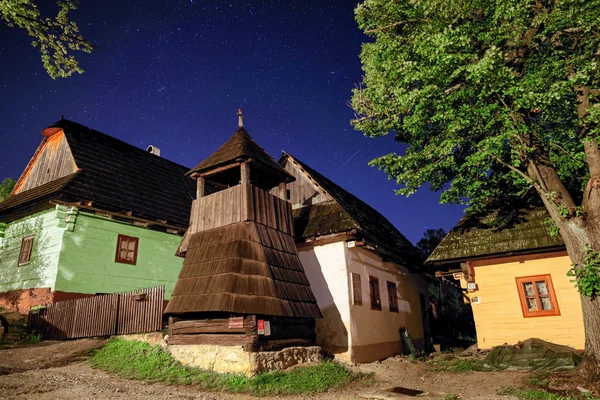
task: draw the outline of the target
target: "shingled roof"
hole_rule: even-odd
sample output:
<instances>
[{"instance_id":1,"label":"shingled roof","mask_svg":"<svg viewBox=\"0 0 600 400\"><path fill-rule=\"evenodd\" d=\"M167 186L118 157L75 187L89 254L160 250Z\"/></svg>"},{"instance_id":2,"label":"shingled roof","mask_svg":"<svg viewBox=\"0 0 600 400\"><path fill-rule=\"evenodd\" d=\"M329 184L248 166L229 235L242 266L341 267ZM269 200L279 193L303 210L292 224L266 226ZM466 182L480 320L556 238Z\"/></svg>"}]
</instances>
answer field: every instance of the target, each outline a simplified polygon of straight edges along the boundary
<instances>
[{"instance_id":1,"label":"shingled roof","mask_svg":"<svg viewBox=\"0 0 600 400\"><path fill-rule=\"evenodd\" d=\"M116 212L124 212L140 218L164 221L168 224L187 228L189 221L189 213L195 190L194 181L185 176L188 168L148 152L115 138L72 121L63 119L50 127L63 129L69 147L79 172L17 194L0 204L0 220L14 219L20 209L30 207L35 203L43 202L47 203L48 199L60 199L64 201L73 201L91 202L95 208Z\"/></svg>"},{"instance_id":2,"label":"shingled roof","mask_svg":"<svg viewBox=\"0 0 600 400\"><path fill-rule=\"evenodd\" d=\"M290 182L294 179L261 147L255 142L243 127L239 127L228 141L226 142L205 160L200 163L194 168L188 172L188 175L205 172L241 160L250 160L279 175L282 181Z\"/></svg>"},{"instance_id":3,"label":"shingled roof","mask_svg":"<svg viewBox=\"0 0 600 400\"><path fill-rule=\"evenodd\" d=\"M537 207L530 209L519 209L519 220L510 227L499 230L493 223L495 215L494 214L482 219L471 216L464 217L441 242L429 257L425 263L449 263L465 261L470 259L494 256L533 253L560 249L564 248L564 243L559 235L552 237L549 233L548 226L544 222L549 216L545 208Z\"/></svg>"},{"instance_id":4,"label":"shingled roof","mask_svg":"<svg viewBox=\"0 0 600 400\"><path fill-rule=\"evenodd\" d=\"M299 208L294 210L295 234L297 239L306 239L331 234L356 230L374 247L385 252L387 257L394 259L409 267L420 268L423 256L403 234L379 212L360 199L339 186L289 153L285 152L280 160L282 164L287 157L297 164L311 180L320 187L330 196L332 200Z\"/></svg>"}]
</instances>

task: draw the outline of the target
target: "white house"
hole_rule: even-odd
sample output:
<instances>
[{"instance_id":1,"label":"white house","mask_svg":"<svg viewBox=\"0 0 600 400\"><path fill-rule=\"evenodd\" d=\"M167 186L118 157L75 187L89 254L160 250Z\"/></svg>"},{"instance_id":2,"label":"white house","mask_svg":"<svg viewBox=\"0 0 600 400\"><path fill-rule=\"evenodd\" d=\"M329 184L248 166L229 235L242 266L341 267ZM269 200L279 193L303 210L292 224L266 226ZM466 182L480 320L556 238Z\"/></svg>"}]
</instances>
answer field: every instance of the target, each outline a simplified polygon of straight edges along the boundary
<instances>
[{"instance_id":1,"label":"white house","mask_svg":"<svg viewBox=\"0 0 600 400\"><path fill-rule=\"evenodd\" d=\"M297 179L288 185L287 199L293 204L296 242L299 256L324 317L316 320L317 344L343 361L354 362L370 362L398 354L402 351L400 328L405 327L417 346L422 346L428 336L425 305L429 304L426 280L420 273L421 257L418 251L389 221L373 208L288 153L284 153L279 163Z\"/></svg>"}]
</instances>

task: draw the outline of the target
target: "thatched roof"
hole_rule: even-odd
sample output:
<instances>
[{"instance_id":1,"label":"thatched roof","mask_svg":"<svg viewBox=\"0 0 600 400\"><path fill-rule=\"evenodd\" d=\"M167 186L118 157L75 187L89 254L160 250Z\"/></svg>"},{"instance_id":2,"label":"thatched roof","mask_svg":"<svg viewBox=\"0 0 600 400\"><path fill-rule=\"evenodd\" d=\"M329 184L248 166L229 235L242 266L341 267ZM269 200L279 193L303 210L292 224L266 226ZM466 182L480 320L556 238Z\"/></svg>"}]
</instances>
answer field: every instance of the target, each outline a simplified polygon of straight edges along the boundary
<instances>
[{"instance_id":1,"label":"thatched roof","mask_svg":"<svg viewBox=\"0 0 600 400\"><path fill-rule=\"evenodd\" d=\"M292 236L258 223L248 221L234 224L193 234L190 239L183 267L165 312L170 314L222 312L308 318L319 318L321 314L297 254Z\"/></svg>"},{"instance_id":2,"label":"thatched roof","mask_svg":"<svg viewBox=\"0 0 600 400\"><path fill-rule=\"evenodd\" d=\"M306 206L293 210L296 238L303 239L356 230L378 250L385 252L385 256L399 262L407 267L420 268L423 256L403 234L380 213L369 205L330 180L289 153L285 153L279 162L282 163L287 159L297 164L311 180L325 191L333 200Z\"/></svg>"},{"instance_id":3,"label":"thatched roof","mask_svg":"<svg viewBox=\"0 0 600 400\"><path fill-rule=\"evenodd\" d=\"M191 203L195 194L195 182L185 176L188 168L153 154L110 136L72 121L64 119L51 126L62 129L79 172L15 195L0 204L0 221L8 221L20 217L22 213L37 204L47 206L49 198L72 202L92 202L94 207L113 212L127 212L134 216L151 220L160 220L172 225L184 227L188 226Z\"/></svg>"},{"instance_id":4,"label":"thatched roof","mask_svg":"<svg viewBox=\"0 0 600 400\"><path fill-rule=\"evenodd\" d=\"M564 248L564 243L559 236L550 236L548 226L544 222L549 216L545 208L541 207L519 210L517 220L510 226L502 229L496 228L494 222L495 214L483 219L467 216L460 221L442 241L429 257L425 263L447 263L464 261L475 258L507 255L532 253Z\"/></svg>"},{"instance_id":5,"label":"thatched roof","mask_svg":"<svg viewBox=\"0 0 600 400\"><path fill-rule=\"evenodd\" d=\"M251 160L251 169L259 170L263 173L267 172L270 175L275 175L276 183L281 182L290 182L295 179L289 174L261 147L255 142L244 128L240 127L236 131L231 138L206 159L200 163L194 168L188 172L188 176L197 173L209 172L223 166L240 161ZM251 180L256 180L252 175Z\"/></svg>"}]
</instances>

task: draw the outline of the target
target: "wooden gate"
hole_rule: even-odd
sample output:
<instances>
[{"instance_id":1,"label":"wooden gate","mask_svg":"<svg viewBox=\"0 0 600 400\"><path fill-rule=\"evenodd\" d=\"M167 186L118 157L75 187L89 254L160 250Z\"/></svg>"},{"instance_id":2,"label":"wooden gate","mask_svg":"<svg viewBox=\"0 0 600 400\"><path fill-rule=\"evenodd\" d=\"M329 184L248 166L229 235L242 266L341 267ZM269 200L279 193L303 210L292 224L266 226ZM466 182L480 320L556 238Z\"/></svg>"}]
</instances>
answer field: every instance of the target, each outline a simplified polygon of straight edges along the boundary
<instances>
[{"instance_id":1,"label":"wooden gate","mask_svg":"<svg viewBox=\"0 0 600 400\"><path fill-rule=\"evenodd\" d=\"M30 311L28 322L28 331L41 334L44 339L69 339L157 331L161 330L162 322L164 291L164 285L150 288L64 301L49 304L38 309Z\"/></svg>"}]
</instances>

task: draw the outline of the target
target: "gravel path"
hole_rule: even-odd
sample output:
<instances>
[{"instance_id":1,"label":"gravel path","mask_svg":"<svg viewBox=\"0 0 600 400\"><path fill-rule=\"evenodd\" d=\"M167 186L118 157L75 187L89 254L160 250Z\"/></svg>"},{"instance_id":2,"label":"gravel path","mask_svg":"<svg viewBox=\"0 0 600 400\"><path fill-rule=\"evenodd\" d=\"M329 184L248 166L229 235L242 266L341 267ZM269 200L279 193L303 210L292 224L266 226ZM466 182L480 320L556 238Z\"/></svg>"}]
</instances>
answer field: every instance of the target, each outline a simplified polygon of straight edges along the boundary
<instances>
[{"instance_id":1,"label":"gravel path","mask_svg":"<svg viewBox=\"0 0 600 400\"><path fill-rule=\"evenodd\" d=\"M122 379L91 367L85 356L90 350L101 346L105 341L92 339L63 342L48 342L43 344L10 349L0 350L0 399L182 399L215 400L220 399L245 400L257 398L247 395L204 392L197 386L177 386ZM512 372L490 373L475 372L459 373L428 372L427 365L421 362L414 362L404 357L394 357L384 361L352 367L357 371L374 374L378 382L372 388L359 384L354 384L340 391L308 396L280 396L285 398L331 400L346 399L365 399L364 394L373 394L371 398L388 399L410 399L384 391L395 386L400 386L432 393L426 399L440 399L445 394L457 394L463 400L497 400L509 398L496 393L505 386L518 386L527 374Z\"/></svg>"}]
</instances>

